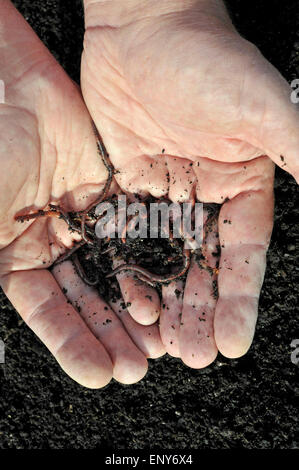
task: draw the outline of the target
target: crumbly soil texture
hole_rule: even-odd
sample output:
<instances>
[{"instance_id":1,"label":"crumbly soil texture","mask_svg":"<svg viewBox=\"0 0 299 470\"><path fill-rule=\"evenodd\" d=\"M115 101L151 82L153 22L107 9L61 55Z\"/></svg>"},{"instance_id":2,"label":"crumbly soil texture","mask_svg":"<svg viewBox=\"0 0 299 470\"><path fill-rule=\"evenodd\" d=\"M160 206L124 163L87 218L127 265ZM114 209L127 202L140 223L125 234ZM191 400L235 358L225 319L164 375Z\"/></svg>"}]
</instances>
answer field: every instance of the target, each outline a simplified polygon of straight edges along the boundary
<instances>
[{"instance_id":1,"label":"crumbly soil texture","mask_svg":"<svg viewBox=\"0 0 299 470\"><path fill-rule=\"evenodd\" d=\"M135 234L140 233L142 220L138 213L130 218L119 229L118 224L118 217L114 216L115 229L112 238L108 236L102 238L97 236L96 224L90 227L91 235L90 242L79 248L77 255L80 267L78 273L83 280L94 284L102 298L108 301L115 301L122 297L115 276L109 277L113 271L113 258L121 259L126 267L135 266L144 269L145 274L156 276L162 281L157 283L154 279L147 277L149 284L156 288L161 296L161 290L162 284L168 284L176 275L178 279L185 280L188 269L184 269L183 257L184 243L181 238L166 238L167 229L165 225L164 237L152 238L131 237L129 232L129 221L134 222ZM150 197L141 202L149 215L150 212L150 204L160 200ZM116 215L118 212L117 196L113 195L106 200L114 207ZM89 212L92 219L100 221L108 217L106 212L100 217L95 216L95 210L93 209ZM148 234L150 217L148 215L143 221ZM159 219L157 229L160 235L164 232ZM127 270L138 281L138 272ZM172 234L172 225L171 221L167 228ZM163 200L163 204L170 204L170 201Z\"/></svg>"},{"instance_id":2,"label":"crumbly soil texture","mask_svg":"<svg viewBox=\"0 0 299 470\"><path fill-rule=\"evenodd\" d=\"M46 348L26 326L2 293L0 293L0 337L5 343L5 364L0 364L0 449L58 449L62 448L89 449L108 447L120 449L142 449L156 447L163 449L181 449L266 448L297 449L299 445L297 430L298 394L298 366L291 361L291 342L299 336L297 309L298 264L296 257L296 241L298 237L298 193L295 181L287 174L277 168L275 187L276 206L274 231L268 255L268 265L260 300L259 315L254 342L247 355L240 359L230 360L219 355L214 363L202 370L193 370L184 366L180 360L165 356L159 360L149 361L149 373L137 385L125 386L113 381L102 390L88 390L75 383L64 374ZM227 4L235 23L241 34L259 46L265 56L276 66L289 82L299 76L299 6L297 0L286 0L282 9L281 0L244 2L240 0L228 0ZM15 4L42 40L73 79L79 82L80 61L84 28L81 0L14 0Z\"/></svg>"}]
</instances>

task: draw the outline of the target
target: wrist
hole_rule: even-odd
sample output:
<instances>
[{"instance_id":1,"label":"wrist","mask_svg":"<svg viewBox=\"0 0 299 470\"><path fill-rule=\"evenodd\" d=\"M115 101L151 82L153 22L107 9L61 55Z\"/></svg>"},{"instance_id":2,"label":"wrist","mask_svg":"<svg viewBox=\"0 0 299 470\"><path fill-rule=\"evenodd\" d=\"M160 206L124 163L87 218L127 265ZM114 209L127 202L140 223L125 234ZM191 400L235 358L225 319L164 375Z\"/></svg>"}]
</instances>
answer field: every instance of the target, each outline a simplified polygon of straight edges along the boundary
<instances>
[{"instance_id":1,"label":"wrist","mask_svg":"<svg viewBox=\"0 0 299 470\"><path fill-rule=\"evenodd\" d=\"M215 17L221 21L231 23L225 6L222 0L84 0L85 12L85 21L87 27L99 26L99 21L104 25L118 27L148 17L156 17L158 16L189 11Z\"/></svg>"}]
</instances>

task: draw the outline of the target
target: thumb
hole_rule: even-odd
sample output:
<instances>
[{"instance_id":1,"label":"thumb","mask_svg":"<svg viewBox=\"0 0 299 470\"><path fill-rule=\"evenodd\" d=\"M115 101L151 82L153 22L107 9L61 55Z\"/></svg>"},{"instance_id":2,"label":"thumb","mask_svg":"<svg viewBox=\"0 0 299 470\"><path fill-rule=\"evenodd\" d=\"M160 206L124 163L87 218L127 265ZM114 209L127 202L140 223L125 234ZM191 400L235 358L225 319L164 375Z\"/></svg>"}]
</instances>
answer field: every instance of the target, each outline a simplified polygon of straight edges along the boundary
<instances>
[{"instance_id":1,"label":"thumb","mask_svg":"<svg viewBox=\"0 0 299 470\"><path fill-rule=\"evenodd\" d=\"M247 139L250 143L261 149L279 166L286 171L293 175L297 182L299 182L299 93L294 90L274 67L258 52L255 60L244 84L247 97L246 107L248 111L246 119L247 131L249 131L249 135Z\"/></svg>"}]
</instances>

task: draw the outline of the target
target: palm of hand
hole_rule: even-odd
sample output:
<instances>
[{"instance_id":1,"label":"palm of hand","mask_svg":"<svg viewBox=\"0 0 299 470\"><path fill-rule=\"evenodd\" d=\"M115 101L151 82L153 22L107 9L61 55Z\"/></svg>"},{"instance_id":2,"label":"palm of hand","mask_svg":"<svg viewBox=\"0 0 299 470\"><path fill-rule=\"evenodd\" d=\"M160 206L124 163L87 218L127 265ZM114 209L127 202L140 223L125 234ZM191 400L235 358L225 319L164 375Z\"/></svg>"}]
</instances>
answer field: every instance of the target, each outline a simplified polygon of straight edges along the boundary
<instances>
[{"instance_id":1,"label":"palm of hand","mask_svg":"<svg viewBox=\"0 0 299 470\"><path fill-rule=\"evenodd\" d=\"M98 27L97 14L89 16L87 11L87 29L82 67L82 85L85 101L109 151L121 188L128 193L150 193L157 197L164 195L180 202L196 197L202 202L222 204L217 227L206 237L206 262L215 269L217 245L222 245L219 266L212 277L193 260L183 295L180 281L164 287L160 331L167 351L193 367L204 367L214 359L218 349L228 357L237 357L248 350L254 331L259 293L265 268L265 256L271 233L273 202L273 165L266 155L296 176L298 172L298 147L297 110L290 106L288 85L251 45L239 38L230 26L210 23L210 19L168 15L129 24L121 28ZM132 382L142 377L146 369L144 355L156 357L163 353L156 325L142 328L125 311L119 320L91 289L81 283L69 262L49 273L46 269L74 239L59 219L41 219L25 225L14 222L14 216L21 212L46 206L50 202L62 204L66 210L79 210L89 204L86 195L93 199L107 176L97 156L89 117L78 92L11 5L7 1L3 7L13 24L6 34L8 47L3 70L7 91L7 104L0 107L2 187L6 188L0 197L1 285L25 320L45 343L72 378L89 387L103 386L113 376L123 382ZM140 323L149 324L155 322L160 307L157 293L147 296L148 286L134 284L132 277L122 274L119 278L125 300L131 304L130 313ZM217 303L213 295L217 272L219 295ZM17 40L8 36L18 30ZM90 9L97 8L96 2L90 2ZM82 319L73 307L79 307ZM102 322L108 315L111 323ZM62 291L62 286L67 290L67 298Z\"/></svg>"},{"instance_id":2,"label":"palm of hand","mask_svg":"<svg viewBox=\"0 0 299 470\"><path fill-rule=\"evenodd\" d=\"M15 219L16 215L45 207L50 203L60 204L67 210L81 210L86 204L86 197L91 196L105 180L106 174L94 151L94 141L89 118L80 99L77 89L66 77L55 62L44 63L41 70L34 70L37 76L44 74L42 86L45 92L33 103L26 103L23 108L13 107L9 104L1 107L1 130L3 150L1 154L3 162L9 168L2 172L3 201L1 201L1 244L8 247L1 251L1 275L6 274L12 270L26 270L49 266L79 237L69 232L63 222L57 218L40 218L33 223L17 223ZM18 91L13 87L6 89L11 103Z\"/></svg>"},{"instance_id":3,"label":"palm of hand","mask_svg":"<svg viewBox=\"0 0 299 470\"><path fill-rule=\"evenodd\" d=\"M205 32L199 34L191 28L173 28L172 22L155 20L155 24L145 21L114 30L104 27L87 29L82 64L82 89L87 106L103 137L113 163L118 172L116 179L123 190L129 193L151 194L157 197L167 195L173 201L183 202L193 198L195 187L197 199L207 203L223 203L218 224L209 240L208 261L213 268L216 262L212 255L218 243L222 246L218 278L219 300L215 300L212 287L216 277L210 277L194 263L189 273L183 299L174 293L181 283L174 283L163 290L163 307L160 322L160 331L167 351L174 356L181 356L185 363L193 367L204 367L216 357L218 347L223 354L229 357L238 357L246 352L252 340L256 319L258 298L265 270L265 255L271 235L273 204L273 162L264 155L262 138L253 132L254 124L262 121L262 114L254 95L253 85L258 75L275 73L254 48L230 31L225 31L225 40ZM134 304L134 299L130 298L132 316L142 322L146 322L146 304L142 313ZM123 293L132 280L129 275L121 278ZM245 82L252 95L245 101L244 92ZM210 65L221 59L212 71Z\"/></svg>"},{"instance_id":4,"label":"palm of hand","mask_svg":"<svg viewBox=\"0 0 299 470\"><path fill-rule=\"evenodd\" d=\"M14 219L16 215L45 207L50 203L59 204L67 211L84 209L98 194L107 177L106 171L98 156L90 119L78 90L51 56L21 17L13 17L14 25L19 22L19 44L7 52L7 67L4 71L6 87L6 103L0 106L1 152L1 182L2 194L0 203L1 223L0 231L1 247L1 260L0 271L3 290L26 322L43 341L67 373L80 383L91 388L103 386L113 377L122 382L129 383L137 381L145 374L147 367L145 356L156 357L164 353L156 324L145 328L135 323L126 311L122 311L119 305L107 306L92 289L85 285L77 275L69 261L57 266L51 273L46 269L79 237L69 232L64 222L56 218L41 218L21 224ZM14 8L7 4L7 14L15 15ZM10 67L10 60L18 66Z\"/></svg>"}]
</instances>

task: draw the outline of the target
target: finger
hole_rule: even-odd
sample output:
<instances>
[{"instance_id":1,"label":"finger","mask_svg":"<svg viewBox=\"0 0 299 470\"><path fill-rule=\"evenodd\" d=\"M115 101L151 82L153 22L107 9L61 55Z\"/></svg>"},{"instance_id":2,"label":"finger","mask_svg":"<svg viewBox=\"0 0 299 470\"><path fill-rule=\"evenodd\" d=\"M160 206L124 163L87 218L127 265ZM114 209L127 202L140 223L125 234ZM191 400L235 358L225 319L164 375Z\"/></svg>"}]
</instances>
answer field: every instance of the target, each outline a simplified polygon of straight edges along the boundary
<instances>
[{"instance_id":1,"label":"finger","mask_svg":"<svg viewBox=\"0 0 299 470\"><path fill-rule=\"evenodd\" d=\"M147 371L147 362L145 357L133 343L123 327L120 321L114 313L99 296L95 289L85 284L78 275L73 265L69 260L53 268L53 274L61 287L67 291L67 297L79 312L82 318L95 337L99 339L106 349L110 356L113 364L113 377L118 381L125 384L134 383L142 379Z\"/></svg>"},{"instance_id":2,"label":"finger","mask_svg":"<svg viewBox=\"0 0 299 470\"><path fill-rule=\"evenodd\" d=\"M180 347L181 357L184 363L193 368L204 368L214 361L218 352L214 337L214 329L213 325L217 294L217 277L218 251L219 244L217 229L217 223L215 217L206 221L202 249L197 252L193 257L192 262L187 278L185 287L182 320L180 331Z\"/></svg>"},{"instance_id":3,"label":"finger","mask_svg":"<svg viewBox=\"0 0 299 470\"><path fill-rule=\"evenodd\" d=\"M196 176L193 170L193 163L188 160L182 158L165 156L169 173L169 191L168 196L171 201L179 203L185 202L193 200L194 185L196 181Z\"/></svg>"},{"instance_id":4,"label":"finger","mask_svg":"<svg viewBox=\"0 0 299 470\"><path fill-rule=\"evenodd\" d=\"M104 386L112 379L112 363L104 347L91 332L75 310L67 300L51 273L46 270L18 271L1 278L1 285L5 293L23 319L27 324L43 342L54 356L64 371L74 380L87 388L99 388Z\"/></svg>"},{"instance_id":5,"label":"finger","mask_svg":"<svg viewBox=\"0 0 299 470\"><path fill-rule=\"evenodd\" d=\"M179 336L183 305L183 285L182 281L176 281L162 287L162 305L160 319L160 332L162 341L168 354L174 357L180 357Z\"/></svg>"},{"instance_id":6,"label":"finger","mask_svg":"<svg viewBox=\"0 0 299 470\"><path fill-rule=\"evenodd\" d=\"M216 343L221 353L227 357L234 358L239 357L246 353L252 343L257 318L258 302L266 265L266 254L270 239L273 221L273 198L272 185L268 179L264 189L260 191L243 193L223 205L219 216L219 232L221 248L221 256L218 279L219 298L216 308L214 326Z\"/></svg>"},{"instance_id":7,"label":"finger","mask_svg":"<svg viewBox=\"0 0 299 470\"><path fill-rule=\"evenodd\" d=\"M193 168L197 178L197 182L196 195L198 200L204 200L213 202L222 205L227 198L232 199L242 192L249 190L258 190L263 187L268 174L273 172L274 165L268 156L264 156L245 162L231 163L218 162L205 158L200 158L198 162L194 163Z\"/></svg>"},{"instance_id":8,"label":"finger","mask_svg":"<svg viewBox=\"0 0 299 470\"><path fill-rule=\"evenodd\" d=\"M157 198L167 195L169 186L168 172L164 156L162 155L157 155L152 157L145 155L138 155L138 163L136 157L128 161L119 160L113 163L117 171L115 177L120 187L124 190L130 193L136 193L142 195L150 194Z\"/></svg>"},{"instance_id":9,"label":"finger","mask_svg":"<svg viewBox=\"0 0 299 470\"><path fill-rule=\"evenodd\" d=\"M143 352L146 357L153 359L160 357L165 354L165 348L162 343L157 323L148 326L144 326L136 322L129 313L124 302L120 299L116 299L109 302L111 307L118 317L124 326L130 337L139 349Z\"/></svg>"},{"instance_id":10,"label":"finger","mask_svg":"<svg viewBox=\"0 0 299 470\"><path fill-rule=\"evenodd\" d=\"M156 322L160 314L160 300L157 291L145 283L137 279L135 275L127 271L122 271L116 275L124 301L130 314L135 321L143 325L150 325ZM113 269L124 263L124 261L115 259L113 262Z\"/></svg>"}]
</instances>

